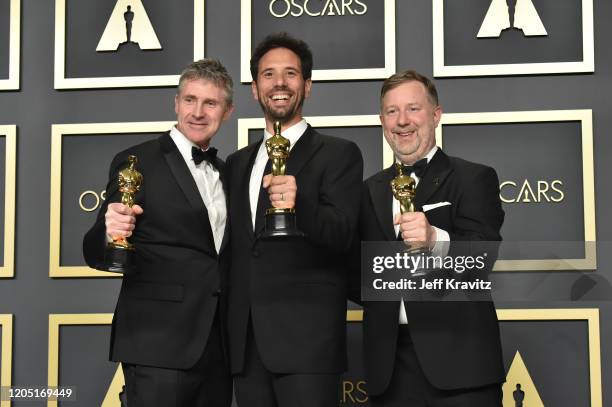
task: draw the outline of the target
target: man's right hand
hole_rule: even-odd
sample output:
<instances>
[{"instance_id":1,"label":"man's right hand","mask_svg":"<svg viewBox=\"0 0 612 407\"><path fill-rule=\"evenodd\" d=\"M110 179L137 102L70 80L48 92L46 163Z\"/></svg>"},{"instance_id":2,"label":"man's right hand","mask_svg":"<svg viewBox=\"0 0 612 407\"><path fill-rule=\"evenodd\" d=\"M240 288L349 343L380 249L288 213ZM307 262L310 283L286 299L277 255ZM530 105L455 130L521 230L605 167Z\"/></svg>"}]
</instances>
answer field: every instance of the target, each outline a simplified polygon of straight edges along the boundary
<instances>
[{"instance_id":1,"label":"man's right hand","mask_svg":"<svg viewBox=\"0 0 612 407\"><path fill-rule=\"evenodd\" d=\"M136 216L143 214L143 209L138 204L130 208L127 206L120 203L109 203L105 216L106 235L111 240L115 240L119 238L126 238L131 236L135 226L136 220Z\"/></svg>"}]
</instances>

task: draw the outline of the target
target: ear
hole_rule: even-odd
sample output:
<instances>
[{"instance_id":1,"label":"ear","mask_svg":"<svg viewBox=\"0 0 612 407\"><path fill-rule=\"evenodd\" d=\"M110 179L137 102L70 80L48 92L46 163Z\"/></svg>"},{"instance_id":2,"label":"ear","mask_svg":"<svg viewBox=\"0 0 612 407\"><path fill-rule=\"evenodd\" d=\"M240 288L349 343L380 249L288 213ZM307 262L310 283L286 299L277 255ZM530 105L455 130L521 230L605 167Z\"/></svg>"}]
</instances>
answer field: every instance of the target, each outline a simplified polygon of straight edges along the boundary
<instances>
[{"instance_id":1,"label":"ear","mask_svg":"<svg viewBox=\"0 0 612 407\"><path fill-rule=\"evenodd\" d=\"M434 108L433 116L434 114L434 123L436 128L437 128L441 118L442 112L442 107L439 105Z\"/></svg>"},{"instance_id":2,"label":"ear","mask_svg":"<svg viewBox=\"0 0 612 407\"><path fill-rule=\"evenodd\" d=\"M253 98L258 101L259 100L258 98L257 85L256 81L252 81L251 83L251 87Z\"/></svg>"},{"instance_id":3,"label":"ear","mask_svg":"<svg viewBox=\"0 0 612 407\"><path fill-rule=\"evenodd\" d=\"M306 98L310 97L312 84L312 80L311 79L307 79L305 82L305 98Z\"/></svg>"},{"instance_id":4,"label":"ear","mask_svg":"<svg viewBox=\"0 0 612 407\"><path fill-rule=\"evenodd\" d=\"M234 105L232 104L233 105L229 105L226 109L223 116L223 121L225 121L229 119L234 110Z\"/></svg>"},{"instance_id":5,"label":"ear","mask_svg":"<svg viewBox=\"0 0 612 407\"><path fill-rule=\"evenodd\" d=\"M175 112L178 116L178 112L179 108L178 110L179 99L179 95L178 93L176 94L175 95L174 101L175 105L174 110L175 108Z\"/></svg>"}]
</instances>

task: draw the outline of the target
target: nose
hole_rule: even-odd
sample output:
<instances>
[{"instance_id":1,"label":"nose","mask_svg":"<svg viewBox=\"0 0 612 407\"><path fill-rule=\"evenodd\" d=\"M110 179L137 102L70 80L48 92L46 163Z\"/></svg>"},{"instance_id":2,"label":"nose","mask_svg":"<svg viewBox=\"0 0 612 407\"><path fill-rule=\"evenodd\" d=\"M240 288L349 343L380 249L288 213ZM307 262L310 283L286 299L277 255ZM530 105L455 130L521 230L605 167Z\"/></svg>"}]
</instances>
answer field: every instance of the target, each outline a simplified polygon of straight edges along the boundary
<instances>
[{"instance_id":1,"label":"nose","mask_svg":"<svg viewBox=\"0 0 612 407\"><path fill-rule=\"evenodd\" d=\"M204 117L205 115L205 104L203 101L195 104L192 114L195 118L199 119Z\"/></svg>"},{"instance_id":2,"label":"nose","mask_svg":"<svg viewBox=\"0 0 612 407\"><path fill-rule=\"evenodd\" d=\"M404 127L402 126L406 126L410 124L410 117L409 113L402 109L400 109L398 116L398 125Z\"/></svg>"},{"instance_id":3,"label":"nose","mask_svg":"<svg viewBox=\"0 0 612 407\"><path fill-rule=\"evenodd\" d=\"M275 83L275 87L280 88L284 88L286 85L286 78L284 74L278 74L274 76Z\"/></svg>"}]
</instances>

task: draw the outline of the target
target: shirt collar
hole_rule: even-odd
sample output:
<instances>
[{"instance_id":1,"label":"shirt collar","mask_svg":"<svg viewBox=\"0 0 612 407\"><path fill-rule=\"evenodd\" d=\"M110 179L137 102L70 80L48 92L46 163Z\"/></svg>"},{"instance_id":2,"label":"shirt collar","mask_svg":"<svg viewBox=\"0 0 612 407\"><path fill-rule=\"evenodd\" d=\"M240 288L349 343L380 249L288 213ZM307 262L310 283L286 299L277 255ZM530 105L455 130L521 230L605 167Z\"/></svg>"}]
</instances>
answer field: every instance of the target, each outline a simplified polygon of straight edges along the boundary
<instances>
[{"instance_id":1,"label":"shirt collar","mask_svg":"<svg viewBox=\"0 0 612 407\"><path fill-rule=\"evenodd\" d=\"M176 128L174 125L170 131L170 136L174 142L184 159L186 163L193 162L192 153L192 147L201 148L191 141ZM203 151L207 151L207 149Z\"/></svg>"},{"instance_id":2,"label":"shirt collar","mask_svg":"<svg viewBox=\"0 0 612 407\"><path fill-rule=\"evenodd\" d=\"M423 157L427 159L427 163L429 164L429 163L437 151L439 147L435 146L425 155L427 156ZM396 162L401 163L401 162L397 157L395 161Z\"/></svg>"},{"instance_id":3,"label":"shirt collar","mask_svg":"<svg viewBox=\"0 0 612 407\"><path fill-rule=\"evenodd\" d=\"M307 129L308 125L304 118L301 121L286 129L282 131L282 136L286 138L290 141L290 149L294 146ZM273 136L268 131L264 129L264 141Z\"/></svg>"},{"instance_id":4,"label":"shirt collar","mask_svg":"<svg viewBox=\"0 0 612 407\"><path fill-rule=\"evenodd\" d=\"M425 157L427 160L428 165L429 163L435 154L437 152L438 148L437 146L434 146Z\"/></svg>"}]
</instances>

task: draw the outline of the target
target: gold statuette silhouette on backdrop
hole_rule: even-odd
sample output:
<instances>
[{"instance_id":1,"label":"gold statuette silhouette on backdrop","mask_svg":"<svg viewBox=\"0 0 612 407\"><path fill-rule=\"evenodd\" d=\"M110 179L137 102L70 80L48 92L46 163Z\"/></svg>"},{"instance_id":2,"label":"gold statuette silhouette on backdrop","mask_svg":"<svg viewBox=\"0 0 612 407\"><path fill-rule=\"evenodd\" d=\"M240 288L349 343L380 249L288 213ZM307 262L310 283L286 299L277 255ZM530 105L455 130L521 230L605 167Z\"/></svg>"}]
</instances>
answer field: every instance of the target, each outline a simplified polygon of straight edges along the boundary
<instances>
[{"instance_id":1,"label":"gold statuette silhouette on backdrop","mask_svg":"<svg viewBox=\"0 0 612 407\"><path fill-rule=\"evenodd\" d=\"M535 7L532 0L492 0L489 8L477 35L477 38L491 38L500 37L502 31L510 28L514 28L522 31L525 36L546 36L547 32Z\"/></svg>"},{"instance_id":2,"label":"gold statuette silhouette on backdrop","mask_svg":"<svg viewBox=\"0 0 612 407\"><path fill-rule=\"evenodd\" d=\"M97 52L106 51L117 51L120 46L132 44L139 47L140 50L158 50L162 48L154 29L144 7L141 0L117 0L108 22L96 48Z\"/></svg>"},{"instance_id":3,"label":"gold statuette silhouette on backdrop","mask_svg":"<svg viewBox=\"0 0 612 407\"><path fill-rule=\"evenodd\" d=\"M503 385L502 389L503 393L503 407L545 407L533 380L519 351L516 352L506 376L506 381Z\"/></svg>"}]
</instances>

